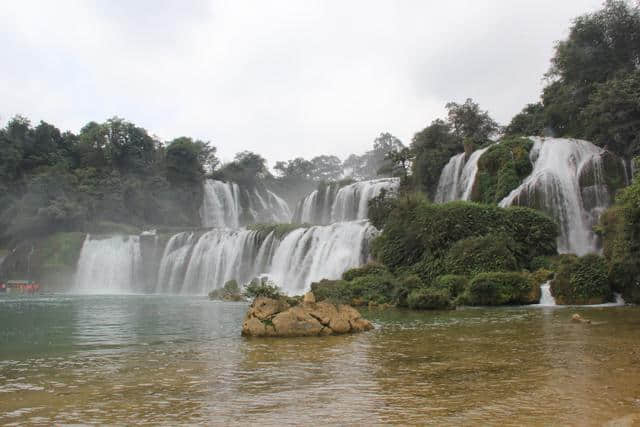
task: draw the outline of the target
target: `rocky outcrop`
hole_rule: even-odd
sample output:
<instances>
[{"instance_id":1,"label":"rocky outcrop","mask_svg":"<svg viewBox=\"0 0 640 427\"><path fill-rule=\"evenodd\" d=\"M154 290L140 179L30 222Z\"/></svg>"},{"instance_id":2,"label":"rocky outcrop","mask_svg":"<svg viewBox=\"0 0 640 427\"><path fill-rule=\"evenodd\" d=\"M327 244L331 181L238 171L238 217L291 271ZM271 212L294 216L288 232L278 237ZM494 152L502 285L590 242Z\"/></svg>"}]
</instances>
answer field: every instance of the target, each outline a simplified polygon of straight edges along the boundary
<instances>
[{"instance_id":1,"label":"rocky outcrop","mask_svg":"<svg viewBox=\"0 0 640 427\"><path fill-rule=\"evenodd\" d=\"M251 305L244 319L242 331L242 336L265 337L280 337L319 336L360 332L373 329L373 325L367 320L362 318L359 312L351 306L341 304L335 305L327 301L316 302L313 293L309 292L304 298L302 303L291 307L285 300L262 297L256 298Z\"/></svg>"}]
</instances>

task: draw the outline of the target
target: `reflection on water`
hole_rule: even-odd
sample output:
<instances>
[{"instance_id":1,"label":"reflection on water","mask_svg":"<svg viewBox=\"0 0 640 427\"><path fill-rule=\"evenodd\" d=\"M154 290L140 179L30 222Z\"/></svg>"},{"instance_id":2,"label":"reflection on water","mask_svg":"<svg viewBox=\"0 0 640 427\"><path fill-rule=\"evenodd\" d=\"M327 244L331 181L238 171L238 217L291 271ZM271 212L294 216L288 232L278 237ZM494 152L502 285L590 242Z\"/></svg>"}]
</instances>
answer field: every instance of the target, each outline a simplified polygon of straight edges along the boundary
<instances>
[{"instance_id":1,"label":"reflection on water","mask_svg":"<svg viewBox=\"0 0 640 427\"><path fill-rule=\"evenodd\" d=\"M210 302L205 299L161 296L51 296L47 297L0 297L0 424L47 423L241 423L292 424L331 423L462 424L558 424L591 425L618 419L640 422L640 307L550 309L530 308L469 309L448 312L413 313L393 310L363 313L375 322L377 329L363 334L337 337L286 339L242 339L238 333L247 304ZM570 323L569 318L576 311L595 322L590 325Z\"/></svg>"}]
</instances>

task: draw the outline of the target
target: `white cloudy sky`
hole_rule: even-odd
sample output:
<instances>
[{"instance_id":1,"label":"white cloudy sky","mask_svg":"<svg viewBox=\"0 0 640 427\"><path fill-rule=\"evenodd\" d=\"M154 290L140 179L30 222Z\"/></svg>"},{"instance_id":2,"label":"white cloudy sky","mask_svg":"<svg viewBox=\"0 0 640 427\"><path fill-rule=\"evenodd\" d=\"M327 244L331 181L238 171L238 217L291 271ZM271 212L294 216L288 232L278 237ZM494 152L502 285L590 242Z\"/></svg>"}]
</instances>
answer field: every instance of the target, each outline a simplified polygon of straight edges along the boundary
<instances>
[{"instance_id":1,"label":"white cloudy sky","mask_svg":"<svg viewBox=\"0 0 640 427\"><path fill-rule=\"evenodd\" d=\"M537 101L555 41L566 37L571 18L598 8L602 0L487 0L393 1L301 0L279 1L80 0L1 0L0 5L0 119L3 123L17 113L36 121L43 120L76 132L89 120L103 121L115 115L128 119L165 140L184 135L213 141L224 159L231 159L235 152L247 149L261 153L270 161L330 153L343 156L368 149L376 135L387 130L409 143L413 134L444 113L444 103L472 97L504 124L527 103Z\"/></svg>"}]
</instances>

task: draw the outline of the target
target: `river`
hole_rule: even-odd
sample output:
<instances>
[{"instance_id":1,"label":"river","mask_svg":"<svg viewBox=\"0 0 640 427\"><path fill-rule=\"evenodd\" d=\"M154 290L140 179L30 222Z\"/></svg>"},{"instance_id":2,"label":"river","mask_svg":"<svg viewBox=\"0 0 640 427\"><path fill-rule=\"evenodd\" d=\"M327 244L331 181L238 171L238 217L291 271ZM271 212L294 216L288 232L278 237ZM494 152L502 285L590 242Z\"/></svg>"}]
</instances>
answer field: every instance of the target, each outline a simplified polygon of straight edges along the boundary
<instances>
[{"instance_id":1,"label":"river","mask_svg":"<svg viewBox=\"0 0 640 427\"><path fill-rule=\"evenodd\" d=\"M547 424L597 425L609 422L640 422L640 307L565 308L525 307L456 310L448 312L362 311L376 326L376 330L358 335L318 338L278 339L244 339L239 334L247 304L212 302L204 298L165 296L47 296L0 296L0 424L106 423L311 424L323 423L466 424L498 425ZM592 320L593 324L572 323L569 318L576 312Z\"/></svg>"}]
</instances>

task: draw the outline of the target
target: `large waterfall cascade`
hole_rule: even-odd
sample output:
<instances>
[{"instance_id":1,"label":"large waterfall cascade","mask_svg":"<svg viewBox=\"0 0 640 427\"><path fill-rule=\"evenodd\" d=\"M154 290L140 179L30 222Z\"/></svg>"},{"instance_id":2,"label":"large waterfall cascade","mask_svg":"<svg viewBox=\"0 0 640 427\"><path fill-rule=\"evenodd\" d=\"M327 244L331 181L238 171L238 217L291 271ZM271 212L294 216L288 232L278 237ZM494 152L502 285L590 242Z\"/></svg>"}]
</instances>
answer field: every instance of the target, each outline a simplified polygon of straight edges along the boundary
<instances>
[{"instance_id":1,"label":"large waterfall cascade","mask_svg":"<svg viewBox=\"0 0 640 427\"><path fill-rule=\"evenodd\" d=\"M136 293L137 284L141 283L142 267L140 240L139 236L112 236L105 238L97 238L87 235L82 248L74 281L74 291L81 293L117 294L126 293Z\"/></svg>"},{"instance_id":2,"label":"large waterfall cascade","mask_svg":"<svg viewBox=\"0 0 640 427\"><path fill-rule=\"evenodd\" d=\"M246 190L233 183L210 180L204 182L205 196L200 212L203 224L208 230L182 232L161 239L163 243L153 251L141 250L142 236L111 236L107 238L87 237L79 259L74 289L79 292L102 293L137 293L150 292L170 294L205 294L232 279L244 285L255 277L268 276L287 293L302 293L315 281L323 279L338 279L345 270L365 263L368 258L369 243L378 231L365 220L367 213L367 202L385 189L395 192L400 182L396 179L381 179L351 184L336 190L329 205L328 216L330 224L295 229L282 236L274 232L258 231L242 228L243 219L248 213L257 222L289 222L291 216L287 203L270 191ZM149 265L155 266L152 287L144 277ZM158 253L156 261L148 259L154 253ZM311 195L304 200L313 199Z\"/></svg>"},{"instance_id":3,"label":"large waterfall cascade","mask_svg":"<svg viewBox=\"0 0 640 427\"><path fill-rule=\"evenodd\" d=\"M587 141L572 139L530 137L535 142L530 153L530 158L533 164L533 171L522 183L500 202L500 206L520 205L533 207L544 211L554 218L559 226L558 250L562 253L574 253L581 255L598 251L599 243L593 228L597 223L601 214L611 203L611 195L606 183L603 168L603 156L604 150ZM589 177L590 185L581 187L580 180ZM621 161L620 168L624 167Z\"/></svg>"},{"instance_id":4,"label":"large waterfall cascade","mask_svg":"<svg viewBox=\"0 0 640 427\"><path fill-rule=\"evenodd\" d=\"M368 211L368 201L380 194L382 190L393 192L398 190L400 182L398 178L383 178L357 182L341 187L335 185L327 185L323 188L312 192L297 204L292 220L295 223L304 223L325 225L343 221L366 219Z\"/></svg>"}]
</instances>

